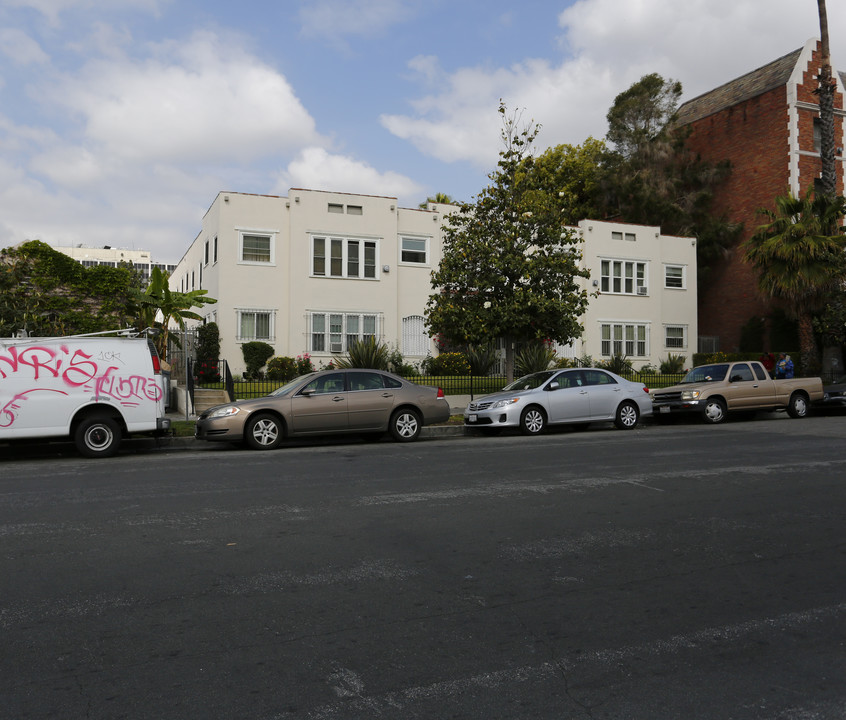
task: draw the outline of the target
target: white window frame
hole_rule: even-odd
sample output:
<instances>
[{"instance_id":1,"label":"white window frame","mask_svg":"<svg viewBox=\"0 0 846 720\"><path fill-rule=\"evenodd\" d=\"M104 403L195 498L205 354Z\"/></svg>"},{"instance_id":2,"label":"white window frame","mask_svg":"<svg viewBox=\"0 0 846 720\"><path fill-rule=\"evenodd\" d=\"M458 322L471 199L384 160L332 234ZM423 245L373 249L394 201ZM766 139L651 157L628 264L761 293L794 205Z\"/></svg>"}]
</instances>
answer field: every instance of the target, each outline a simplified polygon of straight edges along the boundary
<instances>
[{"instance_id":1,"label":"white window frame","mask_svg":"<svg viewBox=\"0 0 846 720\"><path fill-rule=\"evenodd\" d=\"M604 294L627 295L648 295L648 288L649 262L642 260L629 260L606 257L600 259L600 291Z\"/></svg>"},{"instance_id":2,"label":"white window frame","mask_svg":"<svg viewBox=\"0 0 846 720\"><path fill-rule=\"evenodd\" d=\"M686 281L687 279L687 270L685 264L671 263L664 264L664 285L665 289L686 289L687 285ZM668 282L670 277L669 272L671 269L680 271L680 285L672 285Z\"/></svg>"},{"instance_id":3,"label":"white window frame","mask_svg":"<svg viewBox=\"0 0 846 720\"><path fill-rule=\"evenodd\" d=\"M402 235L400 237L399 249L400 253L399 263L403 265L422 267L430 265L430 237L426 236ZM408 241L415 243L423 243L424 247L422 251L424 259L420 261L405 259L404 255L406 251L405 242ZM408 252L416 254L422 252L418 249L408 248Z\"/></svg>"},{"instance_id":4,"label":"white window frame","mask_svg":"<svg viewBox=\"0 0 846 720\"><path fill-rule=\"evenodd\" d=\"M236 308L236 342L244 342L261 341L270 343L275 342L276 309L264 308ZM257 319L259 315L268 315L268 337L260 336L255 329L258 326ZM253 315L253 333L244 333L242 324L244 316Z\"/></svg>"},{"instance_id":5,"label":"white window frame","mask_svg":"<svg viewBox=\"0 0 846 720\"><path fill-rule=\"evenodd\" d=\"M238 230L238 264L261 266L275 266L275 253L276 237L279 232L275 230L251 229L243 228ZM269 242L268 245L268 252L269 258L267 261L261 260L244 260L244 241L245 237L267 237Z\"/></svg>"},{"instance_id":6,"label":"white window frame","mask_svg":"<svg viewBox=\"0 0 846 720\"><path fill-rule=\"evenodd\" d=\"M374 281L379 281L379 261L380 243L378 238L351 237L331 235L316 234L311 236L310 245L310 276L316 278L347 279ZM323 257L323 272L317 272L315 262L318 257ZM373 252L372 262L368 262L367 253L368 246L372 246ZM323 245L323 255L317 255L315 249L321 241ZM372 268L372 275L367 274L368 268ZM333 268L333 262L339 263L337 268ZM353 272L354 263L358 270Z\"/></svg>"},{"instance_id":7,"label":"white window frame","mask_svg":"<svg viewBox=\"0 0 846 720\"><path fill-rule=\"evenodd\" d=\"M430 348L431 339L426 331L425 324L425 318L420 315L412 315L402 318L402 352L403 356L425 357L428 353Z\"/></svg>"},{"instance_id":8,"label":"white window frame","mask_svg":"<svg viewBox=\"0 0 846 720\"><path fill-rule=\"evenodd\" d=\"M688 326L684 324L664 324L664 347L668 350L686 350L688 346ZM672 331L681 331L681 338L671 337L669 333ZM675 344L680 340L681 344ZM671 339L674 344L671 344Z\"/></svg>"},{"instance_id":9,"label":"white window frame","mask_svg":"<svg viewBox=\"0 0 846 720\"><path fill-rule=\"evenodd\" d=\"M650 323L635 321L609 321L600 321L600 353L602 357L610 358L615 355L622 355L632 358L647 358L650 353Z\"/></svg>"},{"instance_id":10,"label":"white window frame","mask_svg":"<svg viewBox=\"0 0 846 720\"><path fill-rule=\"evenodd\" d=\"M309 313L308 324L309 340L308 338L309 353L329 353L333 354L347 352L353 340L363 340L372 336L377 342L382 340L381 327L383 314L376 312L313 311Z\"/></svg>"}]
</instances>

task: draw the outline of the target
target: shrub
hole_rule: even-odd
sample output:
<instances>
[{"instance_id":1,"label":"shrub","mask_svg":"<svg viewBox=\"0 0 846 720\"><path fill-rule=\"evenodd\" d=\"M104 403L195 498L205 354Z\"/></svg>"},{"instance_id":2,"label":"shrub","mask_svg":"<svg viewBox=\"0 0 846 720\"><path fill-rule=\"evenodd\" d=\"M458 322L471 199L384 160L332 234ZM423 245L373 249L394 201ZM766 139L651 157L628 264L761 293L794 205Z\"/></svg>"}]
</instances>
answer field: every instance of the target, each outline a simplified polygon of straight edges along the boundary
<instances>
[{"instance_id":1,"label":"shrub","mask_svg":"<svg viewBox=\"0 0 846 720\"><path fill-rule=\"evenodd\" d=\"M517 353L515 359L515 376L521 376L549 369L556 359L556 354L554 349L549 343L543 342L532 342L521 348Z\"/></svg>"},{"instance_id":2,"label":"shrub","mask_svg":"<svg viewBox=\"0 0 846 720\"><path fill-rule=\"evenodd\" d=\"M296 357L296 366L297 376L304 375L315 371L315 368L309 354L305 353Z\"/></svg>"},{"instance_id":3,"label":"shrub","mask_svg":"<svg viewBox=\"0 0 846 720\"><path fill-rule=\"evenodd\" d=\"M493 344L488 344L479 346L469 345L467 349L466 355L470 370L470 374L477 376L489 376L498 360L498 354L497 350Z\"/></svg>"},{"instance_id":4,"label":"shrub","mask_svg":"<svg viewBox=\"0 0 846 720\"><path fill-rule=\"evenodd\" d=\"M598 367L602 368L620 375L622 375L633 372L631 361L624 355L620 354L616 354L607 360L603 361L598 364Z\"/></svg>"},{"instance_id":5,"label":"shrub","mask_svg":"<svg viewBox=\"0 0 846 720\"><path fill-rule=\"evenodd\" d=\"M390 350L385 343L377 342L375 338L371 336L366 339L353 342L348 349L348 356L333 358L334 366L340 368L368 368L388 371Z\"/></svg>"},{"instance_id":6,"label":"shrub","mask_svg":"<svg viewBox=\"0 0 846 720\"><path fill-rule=\"evenodd\" d=\"M220 336L219 329L216 323L211 322L199 327L197 331L196 362L194 368L194 373L200 383L215 383L220 382L219 358L220 348Z\"/></svg>"},{"instance_id":7,"label":"shrub","mask_svg":"<svg viewBox=\"0 0 846 720\"><path fill-rule=\"evenodd\" d=\"M242 345L242 352L246 366L245 378L255 379L259 377L261 369L265 364L273 355L273 347L265 342L257 341L252 341Z\"/></svg>"},{"instance_id":8,"label":"shrub","mask_svg":"<svg viewBox=\"0 0 846 720\"><path fill-rule=\"evenodd\" d=\"M667 359L660 361L660 372L663 374L680 374L684 369L686 360L686 356L682 354L677 354L669 353Z\"/></svg>"},{"instance_id":9,"label":"shrub","mask_svg":"<svg viewBox=\"0 0 846 720\"><path fill-rule=\"evenodd\" d=\"M273 357L267 361L267 378L273 381L285 383L293 379L299 375L296 362L293 358L283 356Z\"/></svg>"},{"instance_id":10,"label":"shrub","mask_svg":"<svg viewBox=\"0 0 846 720\"><path fill-rule=\"evenodd\" d=\"M470 365L464 353L458 352L442 353L435 357L429 356L422 362L421 367L425 374L435 376L466 376L470 374Z\"/></svg>"}]
</instances>

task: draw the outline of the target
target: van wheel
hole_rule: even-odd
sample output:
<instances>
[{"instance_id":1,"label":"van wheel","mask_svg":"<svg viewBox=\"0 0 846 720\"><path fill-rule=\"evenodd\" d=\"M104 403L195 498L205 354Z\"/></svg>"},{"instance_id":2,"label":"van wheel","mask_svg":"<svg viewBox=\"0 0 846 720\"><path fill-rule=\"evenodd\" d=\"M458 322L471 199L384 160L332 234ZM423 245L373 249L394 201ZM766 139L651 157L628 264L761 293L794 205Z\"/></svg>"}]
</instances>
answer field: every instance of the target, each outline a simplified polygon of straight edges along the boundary
<instances>
[{"instance_id":1,"label":"van wheel","mask_svg":"<svg viewBox=\"0 0 846 720\"><path fill-rule=\"evenodd\" d=\"M265 413L259 413L247 421L244 436L247 444L250 448L258 450L270 450L278 447L284 436L284 430L279 420L273 415Z\"/></svg>"},{"instance_id":2,"label":"van wheel","mask_svg":"<svg viewBox=\"0 0 846 720\"><path fill-rule=\"evenodd\" d=\"M77 449L83 456L91 458L110 457L116 454L119 448L121 437L121 431L116 421L110 417L102 416L87 417L80 422L75 431L74 440Z\"/></svg>"},{"instance_id":3,"label":"van wheel","mask_svg":"<svg viewBox=\"0 0 846 720\"><path fill-rule=\"evenodd\" d=\"M787 411L790 417L796 419L806 417L809 411L807 399L802 393L795 393L791 397L787 409Z\"/></svg>"}]
</instances>

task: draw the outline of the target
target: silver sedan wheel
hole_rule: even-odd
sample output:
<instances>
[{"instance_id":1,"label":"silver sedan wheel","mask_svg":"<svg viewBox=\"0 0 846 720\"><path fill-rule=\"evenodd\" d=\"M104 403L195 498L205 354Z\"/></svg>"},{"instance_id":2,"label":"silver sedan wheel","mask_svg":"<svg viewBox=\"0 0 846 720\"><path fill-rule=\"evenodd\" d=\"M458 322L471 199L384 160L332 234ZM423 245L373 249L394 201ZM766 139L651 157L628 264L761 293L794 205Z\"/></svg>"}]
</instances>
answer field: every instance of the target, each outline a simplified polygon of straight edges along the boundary
<instances>
[{"instance_id":1,"label":"silver sedan wheel","mask_svg":"<svg viewBox=\"0 0 846 720\"><path fill-rule=\"evenodd\" d=\"M546 423L546 417L543 411L537 407L529 407L522 413L520 426L523 434L534 435L541 433L545 429Z\"/></svg>"},{"instance_id":2,"label":"silver sedan wheel","mask_svg":"<svg viewBox=\"0 0 846 720\"><path fill-rule=\"evenodd\" d=\"M639 418L638 408L632 402L625 402L618 408L615 420L615 426L619 429L632 429L637 426Z\"/></svg>"}]
</instances>

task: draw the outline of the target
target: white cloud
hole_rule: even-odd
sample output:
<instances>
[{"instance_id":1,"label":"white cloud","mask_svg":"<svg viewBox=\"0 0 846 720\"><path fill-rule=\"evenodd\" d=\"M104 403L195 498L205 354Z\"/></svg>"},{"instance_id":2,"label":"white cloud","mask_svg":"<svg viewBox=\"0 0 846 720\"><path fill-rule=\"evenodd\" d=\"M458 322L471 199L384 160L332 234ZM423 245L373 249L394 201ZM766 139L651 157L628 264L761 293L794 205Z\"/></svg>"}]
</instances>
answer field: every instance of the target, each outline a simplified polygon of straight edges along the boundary
<instances>
[{"instance_id":1,"label":"white cloud","mask_svg":"<svg viewBox=\"0 0 846 720\"><path fill-rule=\"evenodd\" d=\"M346 156L331 154L321 147L306 148L289 164L286 172L281 175L274 193L283 195L292 187L300 187L306 189L337 191L403 198L418 196L424 192L422 187L407 177L395 172L380 172L367 164Z\"/></svg>"},{"instance_id":2,"label":"white cloud","mask_svg":"<svg viewBox=\"0 0 846 720\"><path fill-rule=\"evenodd\" d=\"M314 0L303 4L299 14L302 28L302 32L305 36L332 40L346 36L356 36L371 37L381 35L388 27L411 18L413 12L403 0Z\"/></svg>"},{"instance_id":3,"label":"white cloud","mask_svg":"<svg viewBox=\"0 0 846 720\"><path fill-rule=\"evenodd\" d=\"M43 50L39 44L23 31L15 28L0 29L0 52L11 60L13 64L21 66L32 65L42 65L49 62L49 57Z\"/></svg>"},{"instance_id":4,"label":"white cloud","mask_svg":"<svg viewBox=\"0 0 846 720\"><path fill-rule=\"evenodd\" d=\"M100 14L110 11L122 12L132 9L137 9L158 16L163 5L169 4L170 0L3 0L4 5L11 8L29 8L35 10L43 15L51 25L59 25L62 14L77 10L86 11L95 10Z\"/></svg>"},{"instance_id":5,"label":"white cloud","mask_svg":"<svg viewBox=\"0 0 846 720\"><path fill-rule=\"evenodd\" d=\"M45 99L83 118L86 142L99 147L114 160L145 163L156 162L212 164L223 162L244 163L263 156L271 156L311 143L322 144L313 121L282 74L232 45L231 39L202 31L184 42L165 43L154 48L154 56L141 63L128 58L92 61L72 77L65 77Z\"/></svg>"},{"instance_id":6,"label":"white cloud","mask_svg":"<svg viewBox=\"0 0 846 720\"><path fill-rule=\"evenodd\" d=\"M674 4L661 0L579 0L558 14L563 34L559 42L567 56L558 61L528 58L510 67L461 67L448 74L442 70L436 57L429 55L412 59L408 66L415 74L415 81L430 92L410 102L411 113L381 115L382 125L398 137L408 140L423 153L446 162L468 161L479 167L492 167L500 147L499 122L495 111L501 97L511 109L525 109L524 116L543 124L539 144L582 143L588 136L603 137L608 127L605 116L615 97L644 75L653 72L682 81L686 98L695 96L803 46L807 39L820 34L816 5L810 1L800 6L792 0L768 0L765 13L759 3L748 0L694 0ZM829 8L829 29L846 26L846 7ZM838 57L836 44L831 51L836 66ZM832 34L832 43L838 42L839 36Z\"/></svg>"}]
</instances>

